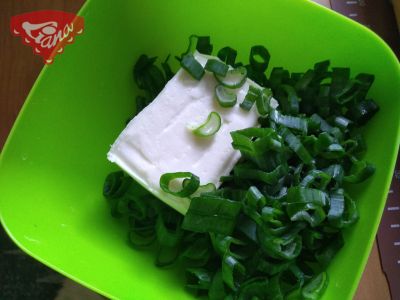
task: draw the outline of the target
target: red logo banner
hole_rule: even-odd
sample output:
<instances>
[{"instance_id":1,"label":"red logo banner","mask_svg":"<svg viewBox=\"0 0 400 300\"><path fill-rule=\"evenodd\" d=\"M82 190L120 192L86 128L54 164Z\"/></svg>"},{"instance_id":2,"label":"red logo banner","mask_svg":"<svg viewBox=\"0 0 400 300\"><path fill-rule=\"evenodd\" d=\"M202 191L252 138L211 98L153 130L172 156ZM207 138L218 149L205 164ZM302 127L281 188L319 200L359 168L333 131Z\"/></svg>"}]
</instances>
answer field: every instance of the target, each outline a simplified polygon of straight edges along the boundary
<instances>
[{"instance_id":1,"label":"red logo banner","mask_svg":"<svg viewBox=\"0 0 400 300\"><path fill-rule=\"evenodd\" d=\"M47 10L37 11L14 16L11 19L10 29L13 35L21 37L23 43L33 48L34 53L41 56L46 64L51 64L54 60L55 56L63 52L66 45L73 43L76 36L83 33L84 25L84 19L81 17L74 14L61 11Z\"/></svg>"}]
</instances>

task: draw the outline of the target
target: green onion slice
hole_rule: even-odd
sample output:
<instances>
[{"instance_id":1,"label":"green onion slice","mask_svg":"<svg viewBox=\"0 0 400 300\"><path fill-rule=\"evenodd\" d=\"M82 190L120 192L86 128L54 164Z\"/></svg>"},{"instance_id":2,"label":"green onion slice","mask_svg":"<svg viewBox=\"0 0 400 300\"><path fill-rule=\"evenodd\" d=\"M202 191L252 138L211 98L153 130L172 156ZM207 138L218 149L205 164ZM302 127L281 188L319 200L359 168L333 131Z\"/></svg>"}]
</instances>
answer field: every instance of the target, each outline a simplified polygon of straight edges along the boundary
<instances>
[{"instance_id":1,"label":"green onion slice","mask_svg":"<svg viewBox=\"0 0 400 300\"><path fill-rule=\"evenodd\" d=\"M365 100L361 101L350 108L349 114L354 121L359 125L363 125L368 121L379 111L379 107L376 102L375 102L371 99L367 100Z\"/></svg>"},{"instance_id":2,"label":"green onion slice","mask_svg":"<svg viewBox=\"0 0 400 300\"><path fill-rule=\"evenodd\" d=\"M308 123L306 119L304 118L282 115L284 114L282 114L278 112L280 111L272 109L270 113L270 119L276 123L292 129L298 130L304 134L307 134L308 128Z\"/></svg>"},{"instance_id":3,"label":"green onion slice","mask_svg":"<svg viewBox=\"0 0 400 300\"><path fill-rule=\"evenodd\" d=\"M344 210L342 216L339 218L330 220L330 223L333 227L338 228L344 228L348 227L358 221L359 217L359 216L355 202L345 193L344 196ZM332 203L331 206L332 208Z\"/></svg>"},{"instance_id":4,"label":"green onion slice","mask_svg":"<svg viewBox=\"0 0 400 300\"><path fill-rule=\"evenodd\" d=\"M229 47L225 47L221 49L220 49L217 55L218 57L219 58L228 65L234 66L237 54L237 51L234 49Z\"/></svg>"},{"instance_id":5,"label":"green onion slice","mask_svg":"<svg viewBox=\"0 0 400 300\"><path fill-rule=\"evenodd\" d=\"M287 128L283 128L280 132L285 141L288 145L290 149L292 149L305 164L311 164L315 163L313 158L301 142L299 138L295 135L288 129Z\"/></svg>"},{"instance_id":6,"label":"green onion slice","mask_svg":"<svg viewBox=\"0 0 400 300\"><path fill-rule=\"evenodd\" d=\"M194 134L201 137L205 137L212 136L216 133L217 133L221 126L222 122L221 116L216 112L211 112L208 116L206 121L198 127L191 129Z\"/></svg>"},{"instance_id":7,"label":"green onion slice","mask_svg":"<svg viewBox=\"0 0 400 300\"><path fill-rule=\"evenodd\" d=\"M298 91L302 91L306 90L306 89L312 81L315 75L315 74L314 70L308 70L307 72L303 74L303 75L296 84L295 86L295 90Z\"/></svg>"},{"instance_id":8,"label":"green onion slice","mask_svg":"<svg viewBox=\"0 0 400 300\"><path fill-rule=\"evenodd\" d=\"M222 260L222 276L224 281L232 290L236 291L240 285L240 282L245 278L246 272L245 267L234 257L228 253L226 254L225 254Z\"/></svg>"},{"instance_id":9,"label":"green onion slice","mask_svg":"<svg viewBox=\"0 0 400 300\"><path fill-rule=\"evenodd\" d=\"M135 218L131 217L130 219L131 229L128 236L129 240L133 247L139 248L146 247L152 244L156 239L156 237L154 227L154 222L138 222Z\"/></svg>"},{"instance_id":10,"label":"green onion slice","mask_svg":"<svg viewBox=\"0 0 400 300\"><path fill-rule=\"evenodd\" d=\"M247 111L250 111L254 104L258 99L262 97L262 90L252 85L249 85L249 88L247 93L243 101L240 105L241 108Z\"/></svg>"},{"instance_id":11,"label":"green onion slice","mask_svg":"<svg viewBox=\"0 0 400 300\"><path fill-rule=\"evenodd\" d=\"M290 75L288 71L280 67L276 67L272 69L271 74L269 78L269 82L270 86L274 92L275 92L278 87L289 79Z\"/></svg>"},{"instance_id":12,"label":"green onion slice","mask_svg":"<svg viewBox=\"0 0 400 300\"><path fill-rule=\"evenodd\" d=\"M249 60L251 65L253 69L260 72L264 72L267 68L269 63L270 57L270 55L268 51L265 47L260 45L256 45L251 48Z\"/></svg>"},{"instance_id":13,"label":"green onion slice","mask_svg":"<svg viewBox=\"0 0 400 300\"><path fill-rule=\"evenodd\" d=\"M237 217L242 207L241 203L217 196L205 195L200 196L192 199L188 210L184 218L182 226L183 229L201 233L208 232L230 235L232 232L236 223Z\"/></svg>"},{"instance_id":14,"label":"green onion slice","mask_svg":"<svg viewBox=\"0 0 400 300\"><path fill-rule=\"evenodd\" d=\"M208 292L208 296L210 300L216 300L225 299L226 293L224 283L222 276L222 272L221 271L217 271L214 275Z\"/></svg>"},{"instance_id":15,"label":"green onion slice","mask_svg":"<svg viewBox=\"0 0 400 300\"><path fill-rule=\"evenodd\" d=\"M214 74L217 81L226 87L231 89L240 88L246 81L247 75L247 71L245 67L241 66L239 67L228 71L225 76L221 76L216 74Z\"/></svg>"},{"instance_id":16,"label":"green onion slice","mask_svg":"<svg viewBox=\"0 0 400 300\"><path fill-rule=\"evenodd\" d=\"M156 97L159 93L164 87L166 83L166 80L163 73L155 64L157 57L153 57L151 58L146 55L141 55L135 65L133 71L134 80L139 88L144 90L148 92L151 98L151 100Z\"/></svg>"},{"instance_id":17,"label":"green onion slice","mask_svg":"<svg viewBox=\"0 0 400 300\"><path fill-rule=\"evenodd\" d=\"M220 106L223 107L227 108L228 107L233 107L237 102L237 96L235 92L231 90L224 87L224 86L220 84L216 86L215 91L217 100Z\"/></svg>"},{"instance_id":18,"label":"green onion slice","mask_svg":"<svg viewBox=\"0 0 400 300\"><path fill-rule=\"evenodd\" d=\"M210 55L211 54L213 49L213 45L210 42L210 37L208 36L199 36L193 34L189 36L189 43L186 51L179 56L174 57L179 61L181 61L184 56L190 53L193 53L195 49L196 50L201 53L204 54ZM194 40L196 40L196 45L194 50L194 48Z\"/></svg>"},{"instance_id":19,"label":"green onion slice","mask_svg":"<svg viewBox=\"0 0 400 300\"><path fill-rule=\"evenodd\" d=\"M323 248L318 250L315 254L315 256L316 260L320 263L321 267L326 268L332 260L333 258L339 250L343 247L344 243L344 241L341 233L339 232L333 236L329 237L329 241Z\"/></svg>"},{"instance_id":20,"label":"green onion slice","mask_svg":"<svg viewBox=\"0 0 400 300\"><path fill-rule=\"evenodd\" d=\"M326 189L332 178L330 175L322 171L318 170L311 170L303 179L300 184L300 186L305 187L311 187L311 186L324 190Z\"/></svg>"},{"instance_id":21,"label":"green onion slice","mask_svg":"<svg viewBox=\"0 0 400 300\"><path fill-rule=\"evenodd\" d=\"M182 240L184 233L181 227L181 219L176 211L171 210L169 211L163 211L158 215L155 227L158 244L158 248L157 255L155 263L157 267L166 267L171 265L178 259L180 251L179 245Z\"/></svg>"},{"instance_id":22,"label":"green onion slice","mask_svg":"<svg viewBox=\"0 0 400 300\"><path fill-rule=\"evenodd\" d=\"M302 293L303 299L308 300L315 300L320 299L320 298L324 292L328 284L328 278L326 272L323 272L318 275L312 278L302 289Z\"/></svg>"},{"instance_id":23,"label":"green onion slice","mask_svg":"<svg viewBox=\"0 0 400 300\"><path fill-rule=\"evenodd\" d=\"M227 253L231 254L234 257L238 259L242 259L243 257L239 254L233 253L232 249L234 245L235 247L247 245L245 243L240 240L237 239L230 236L223 235L219 234L210 233L211 242L214 249L218 255L223 256Z\"/></svg>"},{"instance_id":24,"label":"green onion slice","mask_svg":"<svg viewBox=\"0 0 400 300\"><path fill-rule=\"evenodd\" d=\"M233 172L234 172L234 176L240 179L249 179L263 182L267 184L271 184L272 185L277 183L279 179L287 173L286 167L282 165L280 165L274 170L270 172L265 172L254 168L243 166L237 165L236 167L235 165Z\"/></svg>"},{"instance_id":25,"label":"green onion slice","mask_svg":"<svg viewBox=\"0 0 400 300\"><path fill-rule=\"evenodd\" d=\"M200 63L196 60L192 54L187 54L182 58L181 63L181 65L194 79L199 80L203 77L205 72L204 69Z\"/></svg>"},{"instance_id":26,"label":"green onion slice","mask_svg":"<svg viewBox=\"0 0 400 300\"><path fill-rule=\"evenodd\" d=\"M284 113L294 115L299 113L299 105L300 99L297 94L295 89L292 86L284 84L280 85L277 91L277 98L281 106Z\"/></svg>"},{"instance_id":27,"label":"green onion slice","mask_svg":"<svg viewBox=\"0 0 400 300\"><path fill-rule=\"evenodd\" d=\"M278 237L269 234L264 230L258 230L257 233L260 244L262 249L270 256L276 259L291 260L295 258L300 254L302 247L302 240L300 236L295 232L297 231L290 232L285 235Z\"/></svg>"},{"instance_id":28,"label":"green onion slice","mask_svg":"<svg viewBox=\"0 0 400 300\"><path fill-rule=\"evenodd\" d=\"M116 172L110 173L106 178L103 187L103 195L108 199L118 198L122 196L126 191L129 186L130 185L123 184L124 182L124 174L121 170Z\"/></svg>"},{"instance_id":29,"label":"green onion slice","mask_svg":"<svg viewBox=\"0 0 400 300\"><path fill-rule=\"evenodd\" d=\"M346 182L355 183L359 183L366 180L367 179L375 173L375 166L363 160L359 161L354 162L350 171L350 175L344 176L344 181Z\"/></svg>"},{"instance_id":30,"label":"green onion slice","mask_svg":"<svg viewBox=\"0 0 400 300\"><path fill-rule=\"evenodd\" d=\"M289 203L287 206L287 213L291 221L304 221L309 223L311 227L315 227L321 224L325 219L326 215L322 207L312 203Z\"/></svg>"},{"instance_id":31,"label":"green onion slice","mask_svg":"<svg viewBox=\"0 0 400 300\"><path fill-rule=\"evenodd\" d=\"M240 287L238 299L267 299L268 290L269 290L268 278L266 277L256 277L250 279L243 283ZM277 299L279 299L275 293L276 300Z\"/></svg>"},{"instance_id":32,"label":"green onion slice","mask_svg":"<svg viewBox=\"0 0 400 300\"><path fill-rule=\"evenodd\" d=\"M205 70L212 72L217 75L222 76L226 76L227 73L229 68L225 63L220 61L216 59L208 59L208 60L205 66Z\"/></svg>"},{"instance_id":33,"label":"green onion slice","mask_svg":"<svg viewBox=\"0 0 400 300\"><path fill-rule=\"evenodd\" d=\"M298 186L296 187L290 187L288 191L288 195L287 199L288 203L311 203L322 207L327 205L328 203L328 195L324 192L320 190L316 189L308 188Z\"/></svg>"},{"instance_id":34,"label":"green onion slice","mask_svg":"<svg viewBox=\"0 0 400 300\"><path fill-rule=\"evenodd\" d=\"M342 218L345 209L344 190L340 188L330 194L330 208L327 216L329 221L335 221L341 218Z\"/></svg>"},{"instance_id":35,"label":"green onion slice","mask_svg":"<svg viewBox=\"0 0 400 300\"><path fill-rule=\"evenodd\" d=\"M272 90L268 88L267 88L262 91L261 96L256 99L256 105L258 113L262 116L264 116L268 114L271 108L272 92Z\"/></svg>"},{"instance_id":36,"label":"green onion slice","mask_svg":"<svg viewBox=\"0 0 400 300\"><path fill-rule=\"evenodd\" d=\"M186 287L193 290L197 291L198 290L207 290L210 288L212 276L212 273L203 268L188 268L190 269L186 269Z\"/></svg>"},{"instance_id":37,"label":"green onion slice","mask_svg":"<svg viewBox=\"0 0 400 300\"><path fill-rule=\"evenodd\" d=\"M200 266L205 265L209 260L212 253L212 249L210 245L209 236L206 234L202 234L190 232L191 233L186 233L181 246L181 253L179 259L187 265Z\"/></svg>"},{"instance_id":38,"label":"green onion slice","mask_svg":"<svg viewBox=\"0 0 400 300\"><path fill-rule=\"evenodd\" d=\"M195 175L189 172L177 172L175 173L167 173L163 174L160 178L160 186L163 191L169 194L179 197L187 197L191 195L198 189L200 182L199 178ZM170 186L171 182L177 179L188 179L184 185L182 183L182 189L178 191L171 191Z\"/></svg>"},{"instance_id":39,"label":"green onion slice","mask_svg":"<svg viewBox=\"0 0 400 300\"><path fill-rule=\"evenodd\" d=\"M352 122L352 121L342 116L336 116L334 120L335 125L341 129L344 130L348 129Z\"/></svg>"},{"instance_id":40,"label":"green onion slice","mask_svg":"<svg viewBox=\"0 0 400 300\"><path fill-rule=\"evenodd\" d=\"M213 47L213 46L210 41L210 36L197 36L197 39L196 50L201 53L204 54L210 55L212 53Z\"/></svg>"}]
</instances>

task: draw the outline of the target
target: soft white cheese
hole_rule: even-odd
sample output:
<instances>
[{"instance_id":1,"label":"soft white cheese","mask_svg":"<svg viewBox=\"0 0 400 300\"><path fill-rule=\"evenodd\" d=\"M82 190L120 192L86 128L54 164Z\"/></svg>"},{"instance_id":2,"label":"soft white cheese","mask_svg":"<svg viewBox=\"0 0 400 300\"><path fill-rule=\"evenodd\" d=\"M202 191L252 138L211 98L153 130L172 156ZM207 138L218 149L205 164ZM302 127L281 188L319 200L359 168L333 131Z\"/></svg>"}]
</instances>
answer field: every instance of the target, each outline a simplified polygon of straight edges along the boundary
<instances>
[{"instance_id":1,"label":"soft white cheese","mask_svg":"<svg viewBox=\"0 0 400 300\"><path fill-rule=\"evenodd\" d=\"M249 79L237 92L237 104L232 108L223 108L219 106L215 98L215 88L217 82L212 74L206 73L200 81L194 80L185 70L180 69L155 99L135 117L130 122L117 139L108 154L108 159L118 165L144 187L160 199L183 214L188 210L190 200L174 197L162 191L159 186L159 179L162 174L172 172L188 171L199 176L201 184L214 183L217 187L220 185L219 178L224 175L228 175L240 157L240 153L232 148L230 132L240 129L257 126L257 114L255 106L248 112L239 107L248 91L249 85L257 85ZM211 111L217 111L222 119L222 125L219 131L212 137L197 137L187 128L194 123L203 123ZM195 52L196 59L204 66L208 57Z\"/></svg>"}]
</instances>

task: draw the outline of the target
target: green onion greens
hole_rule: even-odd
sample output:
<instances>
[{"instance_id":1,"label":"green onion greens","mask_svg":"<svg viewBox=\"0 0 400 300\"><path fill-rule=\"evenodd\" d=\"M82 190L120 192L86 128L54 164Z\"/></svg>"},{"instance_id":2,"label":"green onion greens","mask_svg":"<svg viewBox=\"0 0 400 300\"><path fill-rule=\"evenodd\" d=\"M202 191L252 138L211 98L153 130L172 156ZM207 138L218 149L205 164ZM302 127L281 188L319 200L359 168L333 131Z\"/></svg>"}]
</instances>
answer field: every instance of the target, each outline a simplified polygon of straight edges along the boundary
<instances>
[{"instance_id":1,"label":"green onion greens","mask_svg":"<svg viewBox=\"0 0 400 300\"><path fill-rule=\"evenodd\" d=\"M248 65L236 61L238 51L226 46L217 52L218 59L209 59L204 69L193 56L194 46L201 53L211 55L214 48L209 37L192 35L186 52L177 57L182 67L196 80L201 80L206 71L212 72L218 82L214 92L217 104L228 110L238 102L234 89L241 87L248 77L258 83L262 88L251 87L240 107L248 112L254 105L259 115L259 126L231 132L232 148L240 152L241 158L229 175L221 177L222 186L217 189L213 184L200 185L200 177L182 170L161 175L160 182L161 190L176 197L190 198L191 203L186 215L181 215L154 197L122 171L114 172L108 175L103 186L103 194L110 206L112 217L127 217L129 224L128 242L136 249L156 247L155 265L163 268L177 265L185 271L187 289L195 294L212 300L229 299L320 299L329 283L327 268L344 244L343 230L355 224L359 217L355 196L348 193L348 186L368 180L375 172L375 166L363 158L367 147L360 130L379 110L378 104L367 95L375 76L362 73L351 78L349 68L330 68L330 62L326 60L318 63L303 72L292 73L281 67L275 67L267 74L271 54L264 46L256 45L250 49ZM166 58L160 69L155 65L156 59L142 54L135 65L133 73L136 84L146 94L137 98L137 113L152 101L174 74ZM193 129L193 133L202 137L215 135L221 125L221 116L213 111L203 124ZM279 107L271 106L272 97L278 101Z\"/></svg>"},{"instance_id":2,"label":"green onion greens","mask_svg":"<svg viewBox=\"0 0 400 300\"><path fill-rule=\"evenodd\" d=\"M191 129L194 135L201 137L207 137L215 135L219 130L222 124L222 120L220 115L216 112L211 112L208 116L206 121L202 124L197 127Z\"/></svg>"}]
</instances>

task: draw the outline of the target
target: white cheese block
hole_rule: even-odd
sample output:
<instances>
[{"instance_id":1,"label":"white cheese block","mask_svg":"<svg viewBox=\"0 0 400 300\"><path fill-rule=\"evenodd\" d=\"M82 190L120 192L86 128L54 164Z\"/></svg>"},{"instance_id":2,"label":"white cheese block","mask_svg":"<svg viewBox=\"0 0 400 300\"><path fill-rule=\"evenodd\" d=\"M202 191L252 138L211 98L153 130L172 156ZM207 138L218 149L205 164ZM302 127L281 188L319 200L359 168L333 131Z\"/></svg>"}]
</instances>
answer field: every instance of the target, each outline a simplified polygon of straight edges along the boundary
<instances>
[{"instance_id":1,"label":"white cheese block","mask_svg":"<svg viewBox=\"0 0 400 300\"><path fill-rule=\"evenodd\" d=\"M207 72L200 81L194 80L185 70L180 69L155 99L136 116L132 119L116 140L108 154L108 159L118 165L144 187L157 197L181 213L186 213L190 203L190 199L174 197L162 191L159 186L160 176L165 173L176 172L191 172L199 177L202 184L213 183L218 187L220 184L219 180L221 176L228 175L240 157L240 153L232 148L230 132L241 129L258 126L257 120L258 116L255 106L248 112L239 107L248 91L249 85L258 85L252 81L248 79L244 85L237 90L237 104L232 108L221 108L215 98L215 87L218 83L212 74ZM222 125L219 131L212 137L197 137L187 128L195 122L200 124L206 120L211 111L218 112L222 119ZM195 52L196 59L204 66L209 57Z\"/></svg>"}]
</instances>

